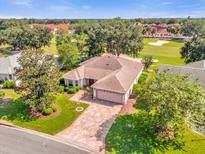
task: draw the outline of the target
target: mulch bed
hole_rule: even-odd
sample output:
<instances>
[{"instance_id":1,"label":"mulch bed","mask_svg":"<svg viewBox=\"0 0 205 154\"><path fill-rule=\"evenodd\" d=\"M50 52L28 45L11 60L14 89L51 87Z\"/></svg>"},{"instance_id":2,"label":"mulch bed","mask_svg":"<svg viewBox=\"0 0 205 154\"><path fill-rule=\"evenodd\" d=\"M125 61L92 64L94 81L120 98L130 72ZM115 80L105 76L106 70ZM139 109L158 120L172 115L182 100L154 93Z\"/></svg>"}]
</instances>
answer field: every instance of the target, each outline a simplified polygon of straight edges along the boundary
<instances>
[{"instance_id":1,"label":"mulch bed","mask_svg":"<svg viewBox=\"0 0 205 154\"><path fill-rule=\"evenodd\" d=\"M135 106L136 100L132 98L130 98L127 103L127 104L124 105L121 110L119 114L122 115L126 115L134 113L136 110Z\"/></svg>"}]
</instances>

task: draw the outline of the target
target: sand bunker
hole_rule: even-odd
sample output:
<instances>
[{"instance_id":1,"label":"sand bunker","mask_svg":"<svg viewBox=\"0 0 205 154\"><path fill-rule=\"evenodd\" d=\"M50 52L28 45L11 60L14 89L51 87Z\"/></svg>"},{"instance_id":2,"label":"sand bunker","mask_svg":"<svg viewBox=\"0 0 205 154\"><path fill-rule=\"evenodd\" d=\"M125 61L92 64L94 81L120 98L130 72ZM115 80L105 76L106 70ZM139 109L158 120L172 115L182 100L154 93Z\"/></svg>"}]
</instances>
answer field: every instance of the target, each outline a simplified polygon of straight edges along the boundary
<instances>
[{"instance_id":1,"label":"sand bunker","mask_svg":"<svg viewBox=\"0 0 205 154\"><path fill-rule=\"evenodd\" d=\"M154 46L161 46L165 44L169 43L169 41L159 40L156 42L150 42L147 44Z\"/></svg>"}]
</instances>

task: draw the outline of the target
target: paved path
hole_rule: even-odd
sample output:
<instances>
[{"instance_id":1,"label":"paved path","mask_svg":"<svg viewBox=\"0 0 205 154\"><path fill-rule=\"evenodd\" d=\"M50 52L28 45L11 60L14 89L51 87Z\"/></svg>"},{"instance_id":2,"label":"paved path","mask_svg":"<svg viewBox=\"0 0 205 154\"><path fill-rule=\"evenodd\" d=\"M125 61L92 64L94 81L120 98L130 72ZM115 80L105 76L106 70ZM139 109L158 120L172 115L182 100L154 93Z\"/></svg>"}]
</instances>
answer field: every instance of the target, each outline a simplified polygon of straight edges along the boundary
<instances>
[{"instance_id":1,"label":"paved path","mask_svg":"<svg viewBox=\"0 0 205 154\"><path fill-rule=\"evenodd\" d=\"M90 104L89 106L80 116L70 127L59 133L56 135L59 137L69 140L71 139L87 145L97 150L102 153L104 152L104 145L106 134L107 134L115 119L117 114L119 113L122 107L122 105L118 105L113 103L103 102L101 101L91 102L88 100L79 100L80 96L75 96L75 95L70 99L77 101L85 102ZM77 95L81 95L82 91L77 94Z\"/></svg>"},{"instance_id":2,"label":"paved path","mask_svg":"<svg viewBox=\"0 0 205 154\"><path fill-rule=\"evenodd\" d=\"M0 126L0 154L97 154L95 153L97 152L77 143L69 140L70 141L64 141L52 136L41 133L40 133L26 129L17 128L2 126Z\"/></svg>"}]
</instances>

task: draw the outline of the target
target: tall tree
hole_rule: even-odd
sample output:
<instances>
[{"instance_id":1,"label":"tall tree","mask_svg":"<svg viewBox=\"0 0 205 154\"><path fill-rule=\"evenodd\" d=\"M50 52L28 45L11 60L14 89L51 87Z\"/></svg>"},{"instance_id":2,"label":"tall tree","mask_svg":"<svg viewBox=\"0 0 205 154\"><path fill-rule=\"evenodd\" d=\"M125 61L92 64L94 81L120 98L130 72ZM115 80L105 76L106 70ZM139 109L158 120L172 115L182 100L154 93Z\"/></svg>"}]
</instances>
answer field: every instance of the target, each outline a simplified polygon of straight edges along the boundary
<instances>
[{"instance_id":1,"label":"tall tree","mask_svg":"<svg viewBox=\"0 0 205 154\"><path fill-rule=\"evenodd\" d=\"M174 74L170 73L161 73L163 74L158 74L156 78L146 83L138 89L137 94L138 92L138 101L143 103L146 111L152 113L156 120L156 126L154 129L156 134L161 133L174 132L174 136L180 135L180 130L186 119L190 120L194 116L196 120L202 121L201 119L197 119L197 115L198 115L205 120L205 117L201 116L205 114L205 91L198 82L190 82L187 77ZM202 125L205 126L205 121L203 121Z\"/></svg>"},{"instance_id":2,"label":"tall tree","mask_svg":"<svg viewBox=\"0 0 205 154\"><path fill-rule=\"evenodd\" d=\"M193 62L205 59L205 21L203 25L202 23L204 22L196 21L188 21L185 25L184 29L184 33L188 34L187 35L192 37L191 39L187 40L187 41L181 51L182 58L184 58L186 63Z\"/></svg>"},{"instance_id":3,"label":"tall tree","mask_svg":"<svg viewBox=\"0 0 205 154\"><path fill-rule=\"evenodd\" d=\"M28 26L24 25L15 27L10 25L7 25L7 28L5 25L3 30L0 30L0 44L6 44L10 45L16 50L36 49L39 49L45 46L49 45L52 37L52 35L49 29L48 28L44 28L38 27L31 28Z\"/></svg>"},{"instance_id":4,"label":"tall tree","mask_svg":"<svg viewBox=\"0 0 205 154\"><path fill-rule=\"evenodd\" d=\"M16 71L17 80L21 81L18 90L22 95L25 101L24 102L30 106L32 113L40 112L44 109L50 107L53 102L54 97L52 94L60 91L59 83L58 83L60 73L59 72L57 67L56 66L56 62L55 58L51 55L44 54L42 50L30 50L22 52L20 57L18 60L21 67Z\"/></svg>"},{"instance_id":5,"label":"tall tree","mask_svg":"<svg viewBox=\"0 0 205 154\"><path fill-rule=\"evenodd\" d=\"M56 38L57 49L59 54L59 62L67 69L71 69L79 64L79 63L82 59L87 57L88 48L87 43L88 36L84 33L73 35L69 33L61 32Z\"/></svg>"},{"instance_id":6,"label":"tall tree","mask_svg":"<svg viewBox=\"0 0 205 154\"><path fill-rule=\"evenodd\" d=\"M142 29L138 27L133 26L133 23L119 19L114 19L116 20L103 21L99 22L89 23L85 26L85 24L81 25L86 27L82 28L78 28L80 27L79 25L76 32L82 32L86 33L89 37L88 43L89 45L89 55L92 56L106 52L108 52L117 55L124 53L122 54L129 54L135 56L142 50L143 46L142 39L143 41L142 34Z\"/></svg>"},{"instance_id":7,"label":"tall tree","mask_svg":"<svg viewBox=\"0 0 205 154\"><path fill-rule=\"evenodd\" d=\"M81 60L81 57L79 51L77 47L77 45L73 44L62 44L64 45L60 45L58 48L59 57L59 61L65 69L71 69L79 64Z\"/></svg>"},{"instance_id":8,"label":"tall tree","mask_svg":"<svg viewBox=\"0 0 205 154\"><path fill-rule=\"evenodd\" d=\"M18 33L17 33L15 38L12 40L11 45L12 45L14 49L24 50L29 49L39 49L45 46L49 45L52 38L52 35L49 29L47 28L36 27L32 28L25 27Z\"/></svg>"},{"instance_id":9,"label":"tall tree","mask_svg":"<svg viewBox=\"0 0 205 154\"><path fill-rule=\"evenodd\" d=\"M88 38L87 34L81 32L80 34L75 36L76 43L81 55L82 56L86 57L88 53L89 49L87 43L88 45Z\"/></svg>"},{"instance_id":10,"label":"tall tree","mask_svg":"<svg viewBox=\"0 0 205 154\"><path fill-rule=\"evenodd\" d=\"M178 24L174 24L176 25L170 25L172 26L169 25L167 29L167 31L175 35L179 35L181 30L181 26Z\"/></svg>"},{"instance_id":11,"label":"tall tree","mask_svg":"<svg viewBox=\"0 0 205 154\"><path fill-rule=\"evenodd\" d=\"M205 59L205 36L204 38L196 37L198 38L193 38L189 41L186 42L184 46L183 48L182 46L181 54L182 58L184 58L186 63L187 63L203 60Z\"/></svg>"}]
</instances>

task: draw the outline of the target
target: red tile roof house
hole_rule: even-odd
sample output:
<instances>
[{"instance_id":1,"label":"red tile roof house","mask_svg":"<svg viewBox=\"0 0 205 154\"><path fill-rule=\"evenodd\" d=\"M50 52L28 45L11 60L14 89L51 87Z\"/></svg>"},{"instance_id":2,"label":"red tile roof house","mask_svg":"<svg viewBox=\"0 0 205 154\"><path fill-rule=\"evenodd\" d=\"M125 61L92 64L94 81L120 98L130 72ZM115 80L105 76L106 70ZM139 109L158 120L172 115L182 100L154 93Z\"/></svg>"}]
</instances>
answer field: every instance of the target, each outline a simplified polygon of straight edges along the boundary
<instances>
[{"instance_id":1,"label":"red tile roof house","mask_svg":"<svg viewBox=\"0 0 205 154\"><path fill-rule=\"evenodd\" d=\"M56 35L58 30L61 29L66 31L71 30L71 25L69 24L33 24L32 23L31 28L36 27L45 27L50 29L52 34Z\"/></svg>"},{"instance_id":2,"label":"red tile roof house","mask_svg":"<svg viewBox=\"0 0 205 154\"><path fill-rule=\"evenodd\" d=\"M143 64L135 59L120 55L119 57L109 54L100 56L94 57L80 64L80 66L64 75L65 85L70 86L78 86L82 88L86 86L90 86L93 91L93 98L122 104L126 104L132 92L133 85L136 83L143 70L144 66Z\"/></svg>"},{"instance_id":3,"label":"red tile roof house","mask_svg":"<svg viewBox=\"0 0 205 154\"><path fill-rule=\"evenodd\" d=\"M154 24L156 23L150 24L146 24L136 23L135 25L139 26L148 27L153 27L155 30L155 34L153 34L149 32L146 34L145 33L145 37L174 37L174 35L167 30L169 26L173 26L171 24L167 25L169 24Z\"/></svg>"}]
</instances>

